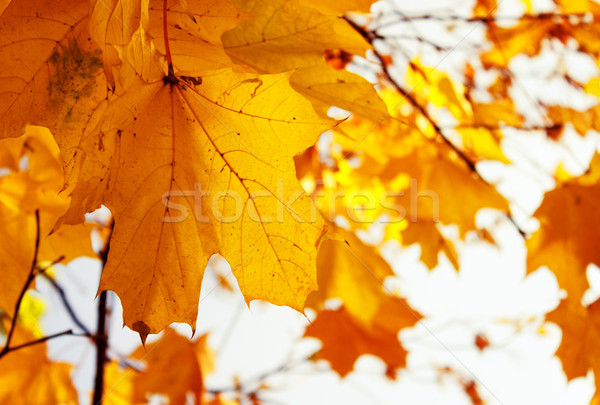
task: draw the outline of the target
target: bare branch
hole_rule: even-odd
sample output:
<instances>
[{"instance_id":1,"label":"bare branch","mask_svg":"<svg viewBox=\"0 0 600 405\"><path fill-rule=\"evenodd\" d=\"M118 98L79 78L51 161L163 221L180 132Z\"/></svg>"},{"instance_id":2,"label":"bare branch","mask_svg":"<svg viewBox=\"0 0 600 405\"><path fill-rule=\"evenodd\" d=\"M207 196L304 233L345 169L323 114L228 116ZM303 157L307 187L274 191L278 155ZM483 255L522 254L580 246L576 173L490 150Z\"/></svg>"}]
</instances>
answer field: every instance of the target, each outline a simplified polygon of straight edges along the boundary
<instances>
[{"instance_id":1,"label":"bare branch","mask_svg":"<svg viewBox=\"0 0 600 405\"><path fill-rule=\"evenodd\" d=\"M104 369L107 358L108 338L106 327L107 323L107 291L102 291L99 297L98 310L97 330L95 335L96 351L96 368L94 386L93 405L101 405L103 400L104 378ZM111 221L110 229L111 230L104 248L99 254L103 264L102 270L106 264L110 247L110 240L112 236L112 230L115 222Z\"/></svg>"},{"instance_id":2,"label":"bare branch","mask_svg":"<svg viewBox=\"0 0 600 405\"><path fill-rule=\"evenodd\" d=\"M85 335L76 334L71 330L65 330L65 331L46 336L35 340L18 345L10 348L8 352L11 352L27 347L42 343L55 338L68 335L75 336L83 336Z\"/></svg>"},{"instance_id":3,"label":"bare branch","mask_svg":"<svg viewBox=\"0 0 600 405\"><path fill-rule=\"evenodd\" d=\"M73 321L80 329L84 331L85 335L91 338L95 338L88 327L83 324L83 323L76 314L68 299L64 290L53 278L44 272L41 273L41 275L51 284L58 294L66 310Z\"/></svg>"}]
</instances>

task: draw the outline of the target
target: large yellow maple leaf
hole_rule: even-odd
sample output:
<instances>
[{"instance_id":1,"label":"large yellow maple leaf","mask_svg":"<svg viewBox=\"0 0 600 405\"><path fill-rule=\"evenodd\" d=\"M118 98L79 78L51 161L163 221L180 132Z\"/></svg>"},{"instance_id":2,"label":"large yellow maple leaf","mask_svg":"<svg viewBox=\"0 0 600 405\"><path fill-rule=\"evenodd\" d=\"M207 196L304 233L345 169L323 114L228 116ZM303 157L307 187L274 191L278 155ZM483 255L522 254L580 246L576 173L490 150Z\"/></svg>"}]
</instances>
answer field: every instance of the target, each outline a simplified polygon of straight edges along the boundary
<instances>
[{"instance_id":1,"label":"large yellow maple leaf","mask_svg":"<svg viewBox=\"0 0 600 405\"><path fill-rule=\"evenodd\" d=\"M206 70L192 68L205 51L215 57L210 60L227 65L217 33L195 28L188 20L210 18L207 7L199 2L169 3L167 28L187 32L173 35L174 66L168 72L163 50L163 21L156 2L150 2L150 9L113 0L106 10L94 2L91 18L83 7L73 23L69 2L28 10L26 0L20 0L7 8L5 30L21 33L7 38L5 49L14 49L25 35L15 28L14 15L24 14L31 29L40 33L39 45L45 47L32 65L52 68L54 51L66 76L77 70L71 62L89 38L75 28L93 18L93 36L104 51L105 63L95 62L91 82L96 86L106 70L114 80L114 89L99 100L77 90L68 101L79 109L79 102L86 105L77 130L67 130L64 125L52 125L65 162L66 186L73 200L60 224L80 223L84 214L105 203L115 217L115 227L100 289L114 289L123 301L125 323L144 335L159 331L175 320L194 324L201 282L207 261L213 253L221 253L232 266L247 300L260 298L301 310L307 294L316 289L316 251L326 227L295 177L292 157L314 143L318 135L331 127L333 121L318 116L309 102L290 87L288 73L273 75L234 72L230 69ZM52 78L41 75L37 109L57 123L69 114L55 114L44 90L53 89ZM238 24L245 14L233 12L224 0L217 9L223 11L215 28L222 31ZM19 110L31 105L26 87L19 87L17 101L25 96ZM59 25L43 31L34 26L50 19ZM57 85L66 90L71 84L61 76ZM6 115L17 110L10 95ZM9 62L10 74L23 66ZM11 128L13 134L20 124L16 122ZM99 55L97 49L83 54Z\"/></svg>"},{"instance_id":2,"label":"large yellow maple leaf","mask_svg":"<svg viewBox=\"0 0 600 405\"><path fill-rule=\"evenodd\" d=\"M119 96L112 99L98 124L84 135L66 163L71 176L73 201L65 222L75 222L85 212L106 203L116 219L108 260L99 289L115 290L123 302L125 323L143 335L160 330L173 321L184 321L193 326L204 268L212 254L221 253L230 263L247 300L260 298L301 310L307 294L316 288L316 252L325 225L308 197L302 193L294 172L293 156L314 143L318 135L331 127L333 121L318 117L309 102L290 88L288 81L289 74L263 75L236 73L229 69L208 71L201 77L179 77L167 72L161 56L154 48L154 38L143 34L118 49L123 62L116 79Z\"/></svg>"},{"instance_id":3,"label":"large yellow maple leaf","mask_svg":"<svg viewBox=\"0 0 600 405\"><path fill-rule=\"evenodd\" d=\"M131 92L113 104L114 111L102 134L114 144L114 157L107 178L111 179L104 200L116 219L108 262L105 268L100 288L115 290L123 302L125 322L141 332L158 331L173 321L194 322L203 270L213 253L221 253L230 263L247 300L262 298L279 305L288 305L300 310L308 293L316 288L315 252L325 225L308 197L301 191L293 170L293 156L312 144L318 135L331 125L328 121L318 118L307 101L292 91L287 82L287 75L263 76L235 74L228 70L203 77L200 85L165 85L162 80L151 84L140 84L138 92ZM113 128L114 117L126 108L128 124Z\"/></svg>"}]
</instances>

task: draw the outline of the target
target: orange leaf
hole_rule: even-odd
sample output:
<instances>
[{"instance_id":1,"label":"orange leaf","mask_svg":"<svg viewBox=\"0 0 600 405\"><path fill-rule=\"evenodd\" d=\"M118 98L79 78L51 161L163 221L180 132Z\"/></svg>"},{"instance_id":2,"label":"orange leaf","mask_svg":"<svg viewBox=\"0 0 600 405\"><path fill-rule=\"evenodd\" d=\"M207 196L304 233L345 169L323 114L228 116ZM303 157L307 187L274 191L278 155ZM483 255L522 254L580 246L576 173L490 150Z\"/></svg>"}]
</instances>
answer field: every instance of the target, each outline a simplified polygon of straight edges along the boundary
<instances>
[{"instance_id":1,"label":"orange leaf","mask_svg":"<svg viewBox=\"0 0 600 405\"><path fill-rule=\"evenodd\" d=\"M529 273L545 265L556 275L559 285L567 291L571 300L579 300L589 286L586 275L586 269L590 262L600 266L600 250L596 248L600 243L599 223L600 211L597 201L600 190L600 184L597 179L600 174L600 155L596 154L591 163L589 173L566 182L545 194L544 199L534 215L540 222L540 227L527 242L528 253L527 260L527 268Z\"/></svg>"},{"instance_id":2,"label":"orange leaf","mask_svg":"<svg viewBox=\"0 0 600 405\"><path fill-rule=\"evenodd\" d=\"M380 358L392 369L403 368L406 364L406 351L402 346L397 337L397 333L401 328L413 326L421 317L416 311L412 310L404 300L391 296L375 317L376 321L372 327L367 327L356 319L343 307L337 310L327 310L320 312L316 320L306 328L305 336L318 338L323 342L323 346L318 355L331 363L331 367L342 377L346 376L353 368L354 363L362 354L372 354Z\"/></svg>"}]
</instances>

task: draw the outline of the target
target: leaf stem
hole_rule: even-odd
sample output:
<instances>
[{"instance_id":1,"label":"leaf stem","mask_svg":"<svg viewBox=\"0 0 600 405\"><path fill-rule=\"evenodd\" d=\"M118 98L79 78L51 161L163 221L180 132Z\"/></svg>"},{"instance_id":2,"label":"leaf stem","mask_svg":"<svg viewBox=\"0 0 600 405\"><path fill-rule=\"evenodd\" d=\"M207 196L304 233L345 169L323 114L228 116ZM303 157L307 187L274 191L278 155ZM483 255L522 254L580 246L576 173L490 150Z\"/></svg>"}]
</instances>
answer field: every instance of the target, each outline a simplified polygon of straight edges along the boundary
<instances>
[{"instance_id":1,"label":"leaf stem","mask_svg":"<svg viewBox=\"0 0 600 405\"><path fill-rule=\"evenodd\" d=\"M168 77L170 83L175 77L172 59L169 42L168 31L167 7L167 0L163 0L163 34L165 49L166 57L168 65Z\"/></svg>"}]
</instances>

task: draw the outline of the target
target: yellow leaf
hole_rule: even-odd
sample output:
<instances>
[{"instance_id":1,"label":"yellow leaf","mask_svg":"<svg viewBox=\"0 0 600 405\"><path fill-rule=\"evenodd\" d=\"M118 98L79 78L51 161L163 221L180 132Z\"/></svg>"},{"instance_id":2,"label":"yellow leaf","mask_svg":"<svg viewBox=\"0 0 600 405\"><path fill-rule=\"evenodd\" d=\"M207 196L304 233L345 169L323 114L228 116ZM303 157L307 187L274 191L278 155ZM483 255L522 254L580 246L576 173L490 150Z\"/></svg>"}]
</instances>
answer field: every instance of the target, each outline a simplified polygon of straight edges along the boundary
<instances>
[{"instance_id":1,"label":"yellow leaf","mask_svg":"<svg viewBox=\"0 0 600 405\"><path fill-rule=\"evenodd\" d=\"M277 305L288 305L301 311L306 297L316 286L316 250L325 226L310 200L302 191L294 172L293 156L314 143L317 136L331 126L331 121L319 118L308 102L289 87L287 75L256 76L223 70L203 77L201 84L139 83L108 107L105 123L91 139L102 138L105 151L111 151L112 159L98 169L96 160L85 160L72 199L87 198L91 194L110 209L116 219L108 262L104 270L100 290L115 290L123 302L125 323L142 334L159 331L171 322L179 321L194 325L201 282L206 264L213 253L220 253L230 263L247 300L266 299ZM84 204L76 200L72 207L79 208ZM90 153L96 153L92 143Z\"/></svg>"},{"instance_id":2,"label":"yellow leaf","mask_svg":"<svg viewBox=\"0 0 600 405\"><path fill-rule=\"evenodd\" d=\"M454 243L443 236L433 221L418 220L409 224L401 233L401 240L404 245L410 245L415 243L419 243L421 247L421 261L430 269L437 267L439 253L443 252L457 271L459 268L458 257Z\"/></svg>"},{"instance_id":3,"label":"yellow leaf","mask_svg":"<svg viewBox=\"0 0 600 405\"><path fill-rule=\"evenodd\" d=\"M514 103L509 99L503 99L490 103L473 103L473 111L474 125L479 126L490 127L494 128L500 126L501 124L507 126L518 126L522 124L524 120L522 116L514 110Z\"/></svg>"},{"instance_id":4,"label":"yellow leaf","mask_svg":"<svg viewBox=\"0 0 600 405\"><path fill-rule=\"evenodd\" d=\"M418 69L411 68L407 70L407 75L406 80L409 87L415 94L418 98L426 103L430 102L438 107L445 107L458 119L462 121L466 116L471 115L471 108L468 102L464 96L464 88L459 84L454 82L444 73L433 68L422 65L418 58L411 61L412 65L418 67ZM421 74L424 70L427 74L425 79Z\"/></svg>"},{"instance_id":5,"label":"yellow leaf","mask_svg":"<svg viewBox=\"0 0 600 405\"><path fill-rule=\"evenodd\" d=\"M547 109L549 118L551 119L553 123L561 126L567 123L571 123L576 131L580 135L586 135L589 130L592 129L597 131L600 130L600 107L596 106L583 111L576 110L571 108L559 106L549 106Z\"/></svg>"},{"instance_id":6,"label":"yellow leaf","mask_svg":"<svg viewBox=\"0 0 600 405\"><path fill-rule=\"evenodd\" d=\"M176 0L170 0L167 5L168 9L167 14L169 40L171 53L179 75L200 76L209 70L225 68L232 66L231 59L227 55L221 42L221 37L223 33L234 28L239 24L252 16L225 0L188 0L184 1ZM163 22L162 18L163 0L151 0L149 7L150 23L148 33L152 38L157 50L164 55Z\"/></svg>"},{"instance_id":7,"label":"yellow leaf","mask_svg":"<svg viewBox=\"0 0 600 405\"><path fill-rule=\"evenodd\" d=\"M139 27L148 27L148 5L147 1L102 0L99 1L93 0L90 5L91 11L89 32L91 37L98 45L102 51L102 55L104 70L109 85L114 89L115 85L114 73L113 69L122 63L118 51L119 47L127 46L132 40L138 40L138 37L143 34Z\"/></svg>"},{"instance_id":8,"label":"yellow leaf","mask_svg":"<svg viewBox=\"0 0 600 405\"><path fill-rule=\"evenodd\" d=\"M464 163L453 156L453 152L442 145L430 145L405 158L390 160L382 176L389 179L395 178L398 174L403 173L412 178L411 189L397 198L398 203L405 208L409 223L422 221L439 222L446 225L457 224L462 237L468 230L475 230L475 215L481 208L488 207L508 212L508 203L493 187L476 177Z\"/></svg>"},{"instance_id":9,"label":"yellow leaf","mask_svg":"<svg viewBox=\"0 0 600 405\"><path fill-rule=\"evenodd\" d=\"M330 106L334 105L348 111L371 119L378 122L387 116L387 109L385 104L378 95L372 84L362 77L353 73L343 70L337 70L324 63L318 65L302 68L294 72L290 78L290 83L293 88L308 98L314 105L325 104L321 114L325 115Z\"/></svg>"},{"instance_id":10,"label":"yellow leaf","mask_svg":"<svg viewBox=\"0 0 600 405\"><path fill-rule=\"evenodd\" d=\"M334 15L341 16L349 12L353 12L368 13L374 0L349 0L342 2L328 2L317 0L300 0L301 4L314 8L327 15Z\"/></svg>"},{"instance_id":11,"label":"yellow leaf","mask_svg":"<svg viewBox=\"0 0 600 405\"><path fill-rule=\"evenodd\" d=\"M311 294L307 301L307 306L317 309L322 309L326 299L338 298L342 300L347 311L356 319L366 325L370 324L378 311L381 304L389 295L382 289L385 278L394 274L388 263L380 256L375 247L366 245L352 233L333 227L331 231L340 233L346 241L332 240L325 240L320 248L317 260L318 280L319 290Z\"/></svg>"},{"instance_id":12,"label":"yellow leaf","mask_svg":"<svg viewBox=\"0 0 600 405\"><path fill-rule=\"evenodd\" d=\"M43 334L40 328L40 318L45 310L43 301L36 297L35 291L28 290L24 296L20 307L17 321L19 326L29 331L34 338L41 338Z\"/></svg>"},{"instance_id":13,"label":"yellow leaf","mask_svg":"<svg viewBox=\"0 0 600 405\"><path fill-rule=\"evenodd\" d=\"M223 34L222 39L225 50L234 62L254 68L259 72L279 73L307 66L313 66L324 61L323 52L327 49L343 49L349 52L362 55L370 46L346 21L337 17L324 15L312 8L302 6L295 0L282 2L276 0L264 2L273 7L261 11L265 13L241 23L234 29ZM258 10L248 9L255 14Z\"/></svg>"},{"instance_id":14,"label":"yellow leaf","mask_svg":"<svg viewBox=\"0 0 600 405\"><path fill-rule=\"evenodd\" d=\"M528 56L533 56L539 54L541 47L541 42L555 26L555 22L550 19L522 19L514 26L507 28L499 27L492 23L488 25L487 37L494 45L493 49L481 55L481 61L485 68L495 66L507 68L510 60L515 56L522 53Z\"/></svg>"},{"instance_id":15,"label":"yellow leaf","mask_svg":"<svg viewBox=\"0 0 600 405\"><path fill-rule=\"evenodd\" d=\"M502 137L499 131L480 127L478 128L462 128L458 130L462 137L464 147L474 159L485 159L496 160L505 163L511 163L505 155L500 145Z\"/></svg>"}]
</instances>

